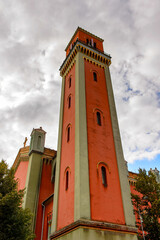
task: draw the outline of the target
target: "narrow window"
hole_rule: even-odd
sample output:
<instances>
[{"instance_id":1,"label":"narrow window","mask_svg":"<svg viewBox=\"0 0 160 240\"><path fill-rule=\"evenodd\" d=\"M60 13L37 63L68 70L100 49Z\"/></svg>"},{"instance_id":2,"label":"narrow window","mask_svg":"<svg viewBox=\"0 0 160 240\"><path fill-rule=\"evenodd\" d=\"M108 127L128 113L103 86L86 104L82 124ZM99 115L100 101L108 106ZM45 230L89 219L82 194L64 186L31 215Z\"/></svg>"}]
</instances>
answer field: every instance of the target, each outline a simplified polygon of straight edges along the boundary
<instances>
[{"instance_id":1,"label":"narrow window","mask_svg":"<svg viewBox=\"0 0 160 240\"><path fill-rule=\"evenodd\" d=\"M106 169L103 165L101 168L102 178L102 184L105 186L103 187L107 187L107 183L106 174Z\"/></svg>"},{"instance_id":2,"label":"narrow window","mask_svg":"<svg viewBox=\"0 0 160 240\"><path fill-rule=\"evenodd\" d=\"M33 136L31 136L30 146L30 150L31 150L33 143Z\"/></svg>"},{"instance_id":3,"label":"narrow window","mask_svg":"<svg viewBox=\"0 0 160 240\"><path fill-rule=\"evenodd\" d=\"M93 80L97 82L97 73L95 72L93 72Z\"/></svg>"},{"instance_id":4,"label":"narrow window","mask_svg":"<svg viewBox=\"0 0 160 240\"><path fill-rule=\"evenodd\" d=\"M94 44L93 39L91 39L91 45L93 48Z\"/></svg>"},{"instance_id":5,"label":"narrow window","mask_svg":"<svg viewBox=\"0 0 160 240\"><path fill-rule=\"evenodd\" d=\"M68 190L69 182L69 172L67 170L66 175L66 183L65 190Z\"/></svg>"},{"instance_id":6,"label":"narrow window","mask_svg":"<svg viewBox=\"0 0 160 240\"><path fill-rule=\"evenodd\" d=\"M94 48L96 48L96 42L94 42Z\"/></svg>"},{"instance_id":7,"label":"narrow window","mask_svg":"<svg viewBox=\"0 0 160 240\"><path fill-rule=\"evenodd\" d=\"M101 116L100 112L95 113L97 114L97 123L100 127L101 125Z\"/></svg>"},{"instance_id":8,"label":"narrow window","mask_svg":"<svg viewBox=\"0 0 160 240\"><path fill-rule=\"evenodd\" d=\"M68 99L68 108L72 107L71 106L71 96L69 96Z\"/></svg>"},{"instance_id":9,"label":"narrow window","mask_svg":"<svg viewBox=\"0 0 160 240\"><path fill-rule=\"evenodd\" d=\"M69 89L71 86L71 76L69 79Z\"/></svg>"},{"instance_id":10,"label":"narrow window","mask_svg":"<svg viewBox=\"0 0 160 240\"><path fill-rule=\"evenodd\" d=\"M71 42L70 49L71 51L72 49L72 44Z\"/></svg>"},{"instance_id":11,"label":"narrow window","mask_svg":"<svg viewBox=\"0 0 160 240\"><path fill-rule=\"evenodd\" d=\"M87 40L87 46L89 43L89 39L87 37L86 42Z\"/></svg>"},{"instance_id":12,"label":"narrow window","mask_svg":"<svg viewBox=\"0 0 160 240\"><path fill-rule=\"evenodd\" d=\"M51 178L52 183L55 183L55 179L56 169L56 165L55 165L53 170L52 179Z\"/></svg>"},{"instance_id":13,"label":"narrow window","mask_svg":"<svg viewBox=\"0 0 160 240\"><path fill-rule=\"evenodd\" d=\"M70 140L70 127L68 127L67 130L67 142L71 141Z\"/></svg>"},{"instance_id":14,"label":"narrow window","mask_svg":"<svg viewBox=\"0 0 160 240\"><path fill-rule=\"evenodd\" d=\"M40 149L41 147L41 136L38 136L37 148Z\"/></svg>"}]
</instances>

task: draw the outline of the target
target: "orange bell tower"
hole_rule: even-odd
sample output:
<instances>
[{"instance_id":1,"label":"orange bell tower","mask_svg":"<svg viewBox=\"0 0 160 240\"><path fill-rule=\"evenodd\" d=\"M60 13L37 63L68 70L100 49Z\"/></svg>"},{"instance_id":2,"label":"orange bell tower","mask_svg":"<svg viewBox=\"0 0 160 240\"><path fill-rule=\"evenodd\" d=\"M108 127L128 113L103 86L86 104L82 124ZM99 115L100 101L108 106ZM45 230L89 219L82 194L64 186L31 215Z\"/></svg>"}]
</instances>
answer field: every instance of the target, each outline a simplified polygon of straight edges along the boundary
<instances>
[{"instance_id":1,"label":"orange bell tower","mask_svg":"<svg viewBox=\"0 0 160 240\"><path fill-rule=\"evenodd\" d=\"M135 219L131 202L129 185L127 177L127 171L123 155L115 105L109 70L111 59L110 55L104 53L102 39L78 27L66 48L66 58L60 68L60 73L62 77L62 86L60 115L58 144L55 189L53 213L52 230L51 239L74 239L79 240L83 239L96 240L112 239L121 240L137 240L136 236Z\"/></svg>"}]
</instances>

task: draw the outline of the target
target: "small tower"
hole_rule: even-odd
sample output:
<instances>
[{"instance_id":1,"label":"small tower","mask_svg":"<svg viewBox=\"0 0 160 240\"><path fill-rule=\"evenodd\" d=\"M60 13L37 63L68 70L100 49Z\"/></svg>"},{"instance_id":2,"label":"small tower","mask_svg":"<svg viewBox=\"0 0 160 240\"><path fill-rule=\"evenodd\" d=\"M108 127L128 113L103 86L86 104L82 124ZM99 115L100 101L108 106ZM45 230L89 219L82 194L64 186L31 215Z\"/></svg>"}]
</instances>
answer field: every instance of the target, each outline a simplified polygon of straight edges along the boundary
<instances>
[{"instance_id":1,"label":"small tower","mask_svg":"<svg viewBox=\"0 0 160 240\"><path fill-rule=\"evenodd\" d=\"M43 162L42 159L42 155L44 151L45 137L46 132L41 127L38 129L33 129L31 136L30 146L29 153L29 161L27 173L26 182L25 186L26 190L23 203L23 207L25 208L29 208L33 214L33 221L32 228L34 231L37 209L39 190L39 188L41 176L41 171Z\"/></svg>"},{"instance_id":2,"label":"small tower","mask_svg":"<svg viewBox=\"0 0 160 240\"><path fill-rule=\"evenodd\" d=\"M41 126L39 129L33 129L31 135L30 147L29 151L29 155L32 155L30 154L34 152L37 153L43 153L44 151L45 139L45 135L46 133L42 128Z\"/></svg>"},{"instance_id":3,"label":"small tower","mask_svg":"<svg viewBox=\"0 0 160 240\"><path fill-rule=\"evenodd\" d=\"M53 214L52 229L51 239L59 239L64 240L68 239L107 240L111 239L122 240L137 240L134 218L126 167L123 155L119 130L109 70L111 59L110 55L104 53L102 39L78 27L66 48L66 58L60 68L60 73L62 77L62 86L58 144L56 174Z\"/></svg>"}]
</instances>

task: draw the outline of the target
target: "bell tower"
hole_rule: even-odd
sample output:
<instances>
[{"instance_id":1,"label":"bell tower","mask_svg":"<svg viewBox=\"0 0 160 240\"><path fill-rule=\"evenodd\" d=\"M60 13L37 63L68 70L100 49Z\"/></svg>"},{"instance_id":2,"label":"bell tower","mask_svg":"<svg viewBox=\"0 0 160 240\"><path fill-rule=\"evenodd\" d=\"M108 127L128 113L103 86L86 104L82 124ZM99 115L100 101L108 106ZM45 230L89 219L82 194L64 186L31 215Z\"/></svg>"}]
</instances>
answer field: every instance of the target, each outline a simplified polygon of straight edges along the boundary
<instances>
[{"instance_id":1,"label":"bell tower","mask_svg":"<svg viewBox=\"0 0 160 240\"><path fill-rule=\"evenodd\" d=\"M74 239L79 240L84 239L91 240L96 239L137 240L136 236L135 219L131 202L129 185L127 177L127 171L123 155L115 105L109 69L111 62L111 58L109 54L104 53L102 39L78 27L66 48L66 58L60 68L60 74L62 78L61 106L60 111L59 132L57 158L55 189L51 239Z\"/></svg>"}]
</instances>

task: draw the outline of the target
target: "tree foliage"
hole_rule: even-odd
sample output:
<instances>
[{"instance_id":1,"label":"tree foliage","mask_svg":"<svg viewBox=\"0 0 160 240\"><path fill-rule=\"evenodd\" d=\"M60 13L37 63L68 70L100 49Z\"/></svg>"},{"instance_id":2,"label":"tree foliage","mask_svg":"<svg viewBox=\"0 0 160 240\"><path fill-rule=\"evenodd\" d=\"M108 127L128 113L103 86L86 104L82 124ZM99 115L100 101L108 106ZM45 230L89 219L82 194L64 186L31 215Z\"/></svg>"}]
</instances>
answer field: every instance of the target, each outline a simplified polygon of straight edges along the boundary
<instances>
[{"instance_id":1,"label":"tree foliage","mask_svg":"<svg viewBox=\"0 0 160 240\"><path fill-rule=\"evenodd\" d=\"M135 186L135 190L139 193L135 194L132 194L132 200L137 218L137 222L136 223L139 230L139 239L143 239L150 240L156 240L160 239L160 183L157 182L155 176L150 170L147 175L146 170L139 169L139 172L137 180ZM143 237L143 233L142 228L144 231L144 235Z\"/></svg>"},{"instance_id":2,"label":"tree foliage","mask_svg":"<svg viewBox=\"0 0 160 240\"><path fill-rule=\"evenodd\" d=\"M8 166L3 159L0 163L0 240L26 240L33 239L34 237L31 230L32 215L29 209L25 209L25 210L21 207L24 194L24 190L19 190L18 192L17 186L17 182L14 177L14 171L12 168L8 170Z\"/></svg>"}]
</instances>

